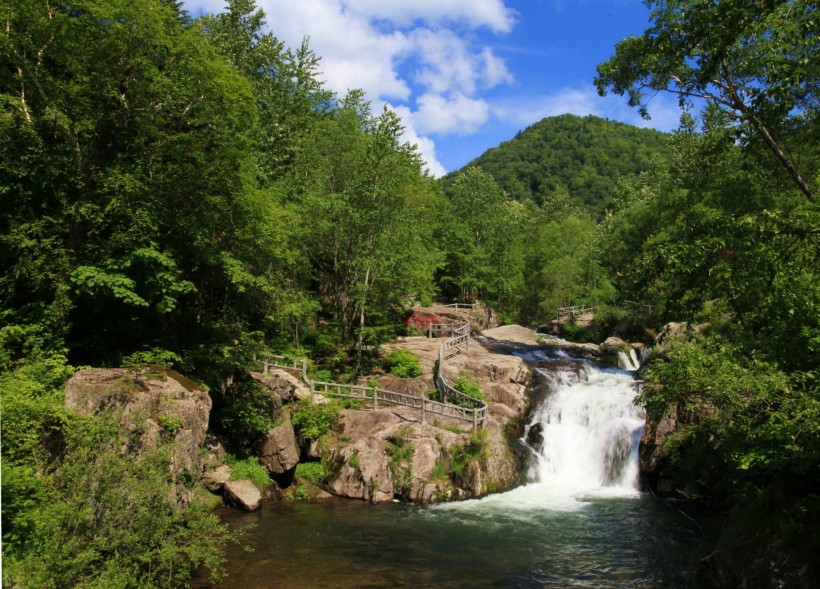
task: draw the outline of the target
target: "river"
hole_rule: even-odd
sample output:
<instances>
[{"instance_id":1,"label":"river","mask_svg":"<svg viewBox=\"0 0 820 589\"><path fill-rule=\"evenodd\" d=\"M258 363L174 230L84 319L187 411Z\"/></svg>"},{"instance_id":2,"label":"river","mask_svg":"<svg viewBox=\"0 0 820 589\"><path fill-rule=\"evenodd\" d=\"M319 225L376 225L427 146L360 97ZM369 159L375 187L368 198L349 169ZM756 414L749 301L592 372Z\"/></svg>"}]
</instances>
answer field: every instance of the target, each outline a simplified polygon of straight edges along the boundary
<instances>
[{"instance_id":1,"label":"river","mask_svg":"<svg viewBox=\"0 0 820 589\"><path fill-rule=\"evenodd\" d=\"M626 587L659 588L691 586L698 560L710 552L716 525L712 519L660 501L639 489L637 447L643 425L643 411L632 403L636 390L631 371L605 368L558 353L515 347L506 350L524 358L538 373L532 416L525 435L531 445L530 483L513 490L476 500L427 506L399 504L369 505L343 499L319 503L266 503L258 513L221 512L225 522L243 531L242 546L228 548L228 578L213 587L233 589L329 587L335 589L391 587L606 588Z\"/></svg>"}]
</instances>

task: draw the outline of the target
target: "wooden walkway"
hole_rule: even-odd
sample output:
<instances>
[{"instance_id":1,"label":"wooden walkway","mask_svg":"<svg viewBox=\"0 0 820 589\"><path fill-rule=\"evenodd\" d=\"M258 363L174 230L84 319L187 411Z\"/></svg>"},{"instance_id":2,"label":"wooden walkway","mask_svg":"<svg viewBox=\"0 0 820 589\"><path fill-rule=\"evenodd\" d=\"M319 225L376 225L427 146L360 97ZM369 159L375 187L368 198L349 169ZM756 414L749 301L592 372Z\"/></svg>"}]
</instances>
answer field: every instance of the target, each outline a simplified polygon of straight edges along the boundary
<instances>
[{"instance_id":1,"label":"wooden walkway","mask_svg":"<svg viewBox=\"0 0 820 589\"><path fill-rule=\"evenodd\" d=\"M468 422L474 430L484 425L487 414L487 405L482 401L466 395L449 385L443 374L443 368L446 360L469 348L471 326L469 322L453 328L453 337L443 342L439 349L436 384L443 402L390 391L376 387L316 381L309 379L307 372L307 360L280 356L271 356L262 362L263 373L268 373L272 367L295 372L309 386L311 391L327 396L359 400L363 409L377 410L380 406L393 405L409 407L418 411L421 423L428 423L431 415Z\"/></svg>"}]
</instances>

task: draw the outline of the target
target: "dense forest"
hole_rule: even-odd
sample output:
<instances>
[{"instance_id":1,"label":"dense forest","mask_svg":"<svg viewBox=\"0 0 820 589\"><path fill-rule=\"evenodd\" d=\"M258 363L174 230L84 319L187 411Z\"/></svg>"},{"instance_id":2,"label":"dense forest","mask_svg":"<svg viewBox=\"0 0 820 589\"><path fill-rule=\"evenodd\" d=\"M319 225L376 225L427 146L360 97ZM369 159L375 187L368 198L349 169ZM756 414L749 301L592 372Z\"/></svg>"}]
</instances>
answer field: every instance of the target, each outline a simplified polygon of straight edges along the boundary
<instances>
[{"instance_id":1,"label":"dense forest","mask_svg":"<svg viewBox=\"0 0 820 589\"><path fill-rule=\"evenodd\" d=\"M252 0L230 0L224 13L192 19L172 0L78 0L70 4L0 0L6 24L0 36L0 195L0 389L2 393L2 512L4 584L26 587L129 587L179 584L201 564L219 571L220 546L231 534L206 510L174 502L167 478L167 451L136 459L120 449L112 421L80 417L62 407L62 385L77 367L164 364L209 387L219 425L221 407L239 425L257 418L251 405L225 405L253 354L268 350L306 354L340 379L360 373L382 343L403 332L403 313L415 302L481 299L507 320L540 324L565 302L599 304L595 327L585 332L569 325L567 335L593 339L614 334L649 342L669 320L691 324L647 370L643 401L656 418L675 404L693 416L669 445L670 470L707 488L716 503L754 508L756 523L810 554L819 551L820 477L820 259L818 76L816 9L811 2L653 2L653 28L618 45L611 60L599 66L598 91L626 95L630 104L642 110L645 92L664 91L708 103L699 121L685 114L672 137L572 115L543 121L443 182L430 177L393 111L374 112L359 90L338 97L320 83L320 59L308 46L287 47L268 30Z\"/></svg>"},{"instance_id":2,"label":"dense forest","mask_svg":"<svg viewBox=\"0 0 820 589\"><path fill-rule=\"evenodd\" d=\"M544 119L519 132L513 139L489 150L468 164L467 167L479 167L493 176L503 190L517 201L532 200L540 206L547 204L557 191L567 191L573 204L590 212L596 218L602 217L617 193L617 184L620 179L631 179L648 170L653 160L658 157L663 158L667 152L667 135L652 129L643 129L590 115L583 117L567 114Z\"/></svg>"}]
</instances>

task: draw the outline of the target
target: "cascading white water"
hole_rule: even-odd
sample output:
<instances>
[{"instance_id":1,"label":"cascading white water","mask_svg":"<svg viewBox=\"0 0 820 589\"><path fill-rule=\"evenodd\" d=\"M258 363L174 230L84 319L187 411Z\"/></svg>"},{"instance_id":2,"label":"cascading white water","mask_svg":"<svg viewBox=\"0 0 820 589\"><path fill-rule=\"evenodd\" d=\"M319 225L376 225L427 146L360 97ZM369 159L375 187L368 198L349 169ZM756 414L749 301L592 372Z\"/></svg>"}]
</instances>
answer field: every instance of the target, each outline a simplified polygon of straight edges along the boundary
<instances>
[{"instance_id":1,"label":"cascading white water","mask_svg":"<svg viewBox=\"0 0 820 589\"><path fill-rule=\"evenodd\" d=\"M530 427L540 427L542 441L538 444L536 462L531 471L531 478L536 482L564 490L575 496L604 489L627 491L636 491L638 481L637 449L644 424L644 412L632 403L636 393L632 376L621 372L600 370L586 365L580 373L553 373L553 393L534 414Z\"/></svg>"},{"instance_id":2,"label":"cascading white water","mask_svg":"<svg viewBox=\"0 0 820 589\"><path fill-rule=\"evenodd\" d=\"M622 351L618 351L619 368L626 370L637 370L640 366L640 362L638 358L637 354L634 348L630 350L628 355Z\"/></svg>"},{"instance_id":3,"label":"cascading white water","mask_svg":"<svg viewBox=\"0 0 820 589\"><path fill-rule=\"evenodd\" d=\"M601 369L585 363L578 372L541 372L551 383L551 393L542 405L534 411L525 439L538 439L533 448L535 459L529 473L530 483L506 493L492 495L477 501L449 504L447 509L470 509L513 510L546 509L572 511L584 507L586 497L638 495L639 485L638 447L645 421L644 410L632 403L637 392L632 373L623 370Z\"/></svg>"}]
</instances>

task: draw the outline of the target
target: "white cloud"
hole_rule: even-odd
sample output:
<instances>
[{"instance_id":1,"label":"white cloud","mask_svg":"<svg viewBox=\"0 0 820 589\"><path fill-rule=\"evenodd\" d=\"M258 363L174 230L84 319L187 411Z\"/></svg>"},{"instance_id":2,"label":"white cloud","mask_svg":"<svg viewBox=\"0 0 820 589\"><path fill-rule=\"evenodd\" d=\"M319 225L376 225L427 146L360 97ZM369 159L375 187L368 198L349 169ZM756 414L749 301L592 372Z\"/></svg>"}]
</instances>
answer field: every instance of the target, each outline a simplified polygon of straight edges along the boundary
<instances>
[{"instance_id":1,"label":"white cloud","mask_svg":"<svg viewBox=\"0 0 820 589\"><path fill-rule=\"evenodd\" d=\"M490 109L486 101L476 97L481 91L514 81L505 61L486 46L477 45L472 31L483 28L497 34L509 33L515 23L516 13L505 6L504 0L416 0L403 2L379 0L257 0L258 6L266 12L268 25L275 35L291 47L298 47L304 37L309 35L311 48L320 58L321 78L329 89L341 95L354 88L362 88L375 106L387 101L398 104L395 109L402 112L409 140L418 145L433 174L440 175L445 171L436 158L435 142L427 134L473 134L489 119ZM188 0L185 7L194 15L204 12L221 12L225 10L224 0Z\"/></svg>"},{"instance_id":2,"label":"white cloud","mask_svg":"<svg viewBox=\"0 0 820 589\"><path fill-rule=\"evenodd\" d=\"M426 88L427 92L442 93L457 91L470 95L474 94L480 89L488 89L503 83L510 83L513 79L503 60L494 55L488 47L478 53L472 52L467 42L452 31L442 30L417 29L410 34L416 52L421 63L414 76L414 81Z\"/></svg>"},{"instance_id":3,"label":"white cloud","mask_svg":"<svg viewBox=\"0 0 820 589\"><path fill-rule=\"evenodd\" d=\"M412 116L417 129L422 133L451 134L467 135L475 132L488 120L490 113L490 107L484 99L474 99L460 93L456 93L447 97L436 94L426 94L418 99L419 108Z\"/></svg>"}]
</instances>

